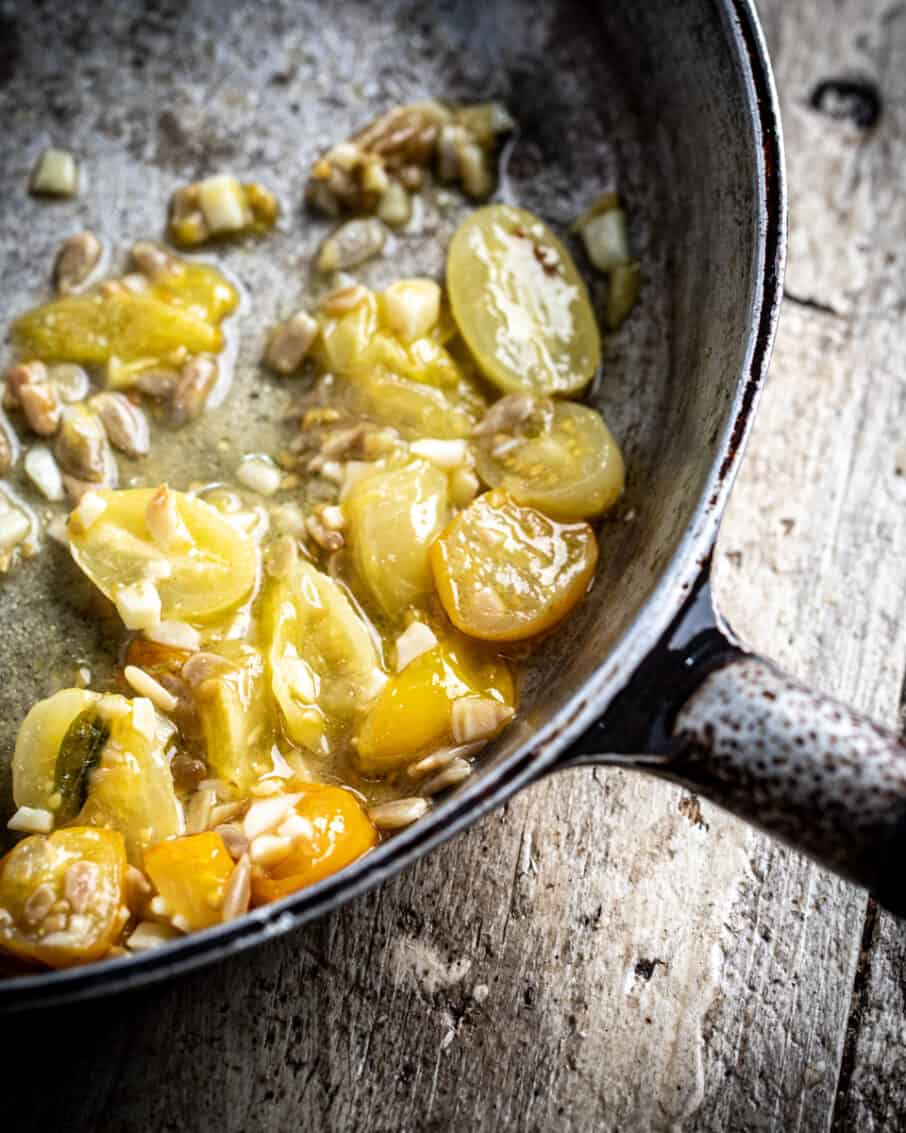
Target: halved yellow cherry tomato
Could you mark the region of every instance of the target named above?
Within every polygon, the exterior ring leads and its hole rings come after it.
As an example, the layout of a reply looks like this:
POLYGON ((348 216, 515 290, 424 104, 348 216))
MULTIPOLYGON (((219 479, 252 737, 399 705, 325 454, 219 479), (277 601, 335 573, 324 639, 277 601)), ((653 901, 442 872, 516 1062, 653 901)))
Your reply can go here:
POLYGON ((536 509, 521 506, 504 493, 495 491, 480 496, 453 520, 431 548, 431 559, 437 590, 445 610, 455 626, 471 636, 491 641, 515 641, 533 637, 555 625, 580 601, 593 574, 598 552, 593 530, 585 523, 559 524, 536 509))
POLYGON ((123 910, 126 861, 123 837, 115 831, 71 826, 48 835, 32 835, 22 840, 0 862, 0 950, 56 969, 85 963, 101 958, 114 943, 128 916, 123 910))
POLYGON ((515 702, 515 689, 509 666, 485 647, 454 635, 413 660, 400 672, 391 677, 376 699, 365 718, 357 738, 358 762, 365 772, 382 773, 396 770, 422 756, 452 744, 452 708, 455 701, 465 696, 480 695, 511 707, 515 702))
POLYGON ((86 529, 78 522, 79 508, 70 516, 69 526, 71 554, 81 569, 106 596, 115 602, 120 589, 151 580, 161 599, 161 618, 165 620, 205 620, 230 609, 248 597, 256 581, 259 551, 253 540, 207 503, 183 492, 169 491, 183 533, 169 541, 154 533, 148 523, 148 507, 161 489, 132 489, 97 492, 107 507, 86 529))
POLYGON ((447 259, 447 283, 452 312, 462 336, 484 375, 502 390, 572 395, 587 385, 600 362, 600 337, 587 290, 566 248, 540 220, 528 211, 507 205, 489 205, 470 214, 453 235, 447 259))
POLYGON ((270 867, 254 869, 252 880, 252 899, 254 904, 263 904, 313 884, 350 864, 378 843, 377 833, 356 796, 350 790, 332 786, 313 785, 305 787, 302 797, 295 805, 295 814, 300 820, 300 831, 293 836, 292 847, 286 857, 270 867))
POLYGON ((124 836, 129 860, 138 865, 144 850, 162 839, 181 834, 184 829, 184 814, 175 791, 170 765, 169 748, 175 733, 175 727, 156 711, 149 700, 142 698, 129 699, 113 694, 102 697, 98 705, 99 715, 109 728, 109 739, 101 753, 98 765, 88 778, 87 798, 78 817, 81 824, 115 829, 124 836))
POLYGON ((421 601, 434 590, 428 547, 450 518, 447 475, 426 460, 415 459, 402 463, 395 461, 379 463, 373 471, 355 483, 343 505, 356 573, 371 600, 387 618, 397 621, 410 606, 421 601))
POLYGON ((346 593, 335 581, 301 559, 287 577, 269 579, 262 598, 261 623, 271 685, 289 740, 316 753, 329 753, 333 742, 367 706, 385 681, 375 641, 363 618, 356 611, 346 593))
POLYGON ((19 728, 12 763, 13 795, 16 805, 50 809, 50 801, 56 789, 57 764, 64 739, 75 721, 84 713, 94 709, 100 698, 98 694, 87 689, 62 689, 51 696, 36 702, 29 711, 19 728))
POLYGON ((217 353, 224 344, 220 328, 151 294, 117 294, 107 297, 94 292, 57 299, 25 313, 14 322, 11 333, 14 344, 20 353, 52 362, 63 361, 89 365, 101 365, 115 358, 123 363, 140 359, 159 359, 183 347, 191 353, 217 353))
POLYGON ((223 659, 223 667, 194 687, 193 693, 206 744, 207 762, 216 776, 234 785, 244 795, 259 777, 272 769, 271 749, 276 735, 264 658, 259 650, 236 641, 223 641, 207 649, 223 659))
POLYGON ((186 930, 199 930, 220 922, 225 888, 234 868, 234 863, 220 835, 211 831, 162 841, 144 853, 144 868, 166 906, 167 916, 175 919, 176 926, 186 930))
POLYGON ((556 519, 568 522, 600 515, 610 508, 621 495, 624 483, 624 463, 618 446, 600 414, 586 406, 544 398, 536 400, 536 411, 512 429, 481 436, 476 440, 476 467, 482 479, 492 488, 500 488, 520 503, 535 507, 556 519))

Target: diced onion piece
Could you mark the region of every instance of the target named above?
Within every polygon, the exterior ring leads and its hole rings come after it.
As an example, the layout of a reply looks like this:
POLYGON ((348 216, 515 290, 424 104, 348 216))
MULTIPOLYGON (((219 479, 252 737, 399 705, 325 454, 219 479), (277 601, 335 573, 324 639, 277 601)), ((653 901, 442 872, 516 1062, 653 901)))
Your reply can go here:
POLYGON ((401 280, 393 284, 382 293, 382 307, 384 320, 389 328, 405 342, 410 342, 427 334, 436 324, 439 318, 441 293, 438 284, 430 279, 415 278, 401 280))
POLYGON ((52 812, 46 809, 27 806, 20 806, 7 823, 7 828, 13 831, 35 834, 45 834, 50 832, 54 825, 54 817, 52 812))
POLYGON ((437 643, 437 637, 428 625, 420 621, 415 621, 396 639, 396 671, 400 672, 413 660, 432 649, 437 643))
POLYGON ((621 209, 613 209, 591 217, 581 228, 581 236, 590 260, 599 271, 608 272, 619 266, 629 262, 630 254, 626 213, 621 209))
POLYGON ((498 701, 487 697, 468 696, 456 700, 453 705, 451 718, 453 739, 458 744, 469 744, 479 740, 486 740, 497 734, 513 717, 515 711, 511 706, 502 704, 498 701))
POLYGON ((55 148, 48 148, 41 155, 32 172, 30 186, 33 194, 62 197, 75 195, 78 188, 78 168, 75 158, 70 152, 55 148))
POLYGON ((161 622, 161 601, 159 593, 153 582, 146 580, 117 588, 114 598, 114 602, 125 627, 131 630, 142 630, 154 627, 161 622))
POLYGON ((237 178, 230 175, 219 175, 202 180, 198 185, 198 198, 200 207, 209 230, 213 234, 235 232, 247 227, 249 222, 242 188, 237 178))

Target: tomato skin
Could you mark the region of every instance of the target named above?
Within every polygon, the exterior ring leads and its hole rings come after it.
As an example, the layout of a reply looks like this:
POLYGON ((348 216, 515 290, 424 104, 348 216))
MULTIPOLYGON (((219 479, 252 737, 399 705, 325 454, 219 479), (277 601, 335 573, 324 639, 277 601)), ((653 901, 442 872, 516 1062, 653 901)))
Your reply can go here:
POLYGON ((66 827, 47 836, 34 834, 22 840, 0 861, 0 908, 7 916, 0 916, 0 951, 53 968, 64 968, 97 960, 109 951, 125 924, 129 913, 124 909, 126 865, 124 838, 116 831, 83 827, 66 827), (43 906, 66 900, 70 907, 65 914, 66 924, 60 929, 50 920, 56 915, 49 909, 37 920, 33 909, 37 899, 29 901, 44 886, 48 896, 43 906), (72 867, 90 874, 90 899, 78 898, 78 887, 73 885, 72 867))
POLYGON ((282 861, 266 869, 256 867, 252 876, 252 904, 259 905, 275 900, 315 883, 347 866, 378 844, 378 834, 357 797, 349 790, 336 786, 312 785, 305 788, 301 799, 295 805, 295 815, 310 824, 311 836, 296 839, 292 850, 282 861))
POLYGON ((225 888, 234 868, 234 863, 220 835, 211 831, 162 841, 144 853, 145 870, 164 902, 170 917, 180 918, 177 926, 195 931, 220 922, 225 888))
POLYGON ((472 212, 456 231, 449 247, 446 274, 451 310, 459 330, 477 364, 489 381, 506 393, 522 391, 563 395, 579 393, 588 383, 600 363, 600 337, 588 293, 568 251, 540 219, 523 209, 497 203, 472 212))
POLYGON ((533 637, 555 626, 582 598, 593 575, 598 553, 593 531, 586 523, 560 524, 535 509, 524 507, 500 491, 485 493, 457 515, 431 547, 431 559, 438 595, 450 621, 465 634, 487 641, 514 642, 533 637))

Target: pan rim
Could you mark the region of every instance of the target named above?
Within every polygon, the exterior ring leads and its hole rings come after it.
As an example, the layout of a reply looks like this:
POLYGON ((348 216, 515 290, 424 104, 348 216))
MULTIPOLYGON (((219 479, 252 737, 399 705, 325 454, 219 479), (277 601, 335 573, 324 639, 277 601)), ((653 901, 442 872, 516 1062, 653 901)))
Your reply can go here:
POLYGON ((748 300, 749 332, 733 402, 723 427, 712 468, 687 530, 655 587, 615 647, 530 742, 469 783, 419 821, 338 874, 232 922, 190 935, 162 950, 115 958, 90 966, 19 976, 0 982, 0 1012, 57 1005, 133 989, 219 961, 294 929, 375 887, 478 820, 524 786, 550 770, 562 753, 596 720, 659 641, 710 560, 721 516, 742 456, 766 376, 778 320, 786 256, 787 208, 782 135, 778 99, 762 29, 752 0, 716 0, 742 90, 756 159, 755 207, 758 211, 753 288, 748 300))

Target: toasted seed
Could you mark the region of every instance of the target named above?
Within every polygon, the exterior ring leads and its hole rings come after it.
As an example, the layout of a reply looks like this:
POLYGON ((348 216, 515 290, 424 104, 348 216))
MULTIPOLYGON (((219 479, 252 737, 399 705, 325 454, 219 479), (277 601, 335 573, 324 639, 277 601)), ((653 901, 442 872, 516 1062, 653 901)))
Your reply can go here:
POLYGON ((236 472, 237 478, 245 487, 261 495, 270 496, 279 490, 283 476, 282 472, 269 458, 261 456, 248 456, 241 461, 236 472))
POLYGON ((69 404, 82 401, 89 392, 91 383, 87 373, 81 366, 69 363, 58 363, 47 367, 47 378, 57 392, 64 403, 69 404))
POLYGON ((374 825, 380 829, 387 830, 399 829, 412 824, 426 814, 430 807, 430 803, 427 798, 410 797, 379 804, 368 809, 368 815, 374 825))
POLYGON ((8 554, 25 541, 32 532, 32 525, 30 519, 21 509, 11 509, 0 515, 0 553, 2 553, 2 569, 6 570, 10 564, 8 554))
POLYGON ((126 948, 131 952, 141 952, 161 947, 183 935, 175 926, 149 921, 141 921, 125 941, 126 948))
POLYGON ((302 796, 298 794, 279 796, 257 800, 252 803, 244 817, 243 828, 245 835, 251 841, 275 829, 292 810, 302 796))
POLYGON ((11 470, 15 464, 17 456, 17 447, 14 437, 4 416, 0 422, 0 476, 4 475, 11 470))
POLYGON ((356 266, 379 254, 382 250, 387 238, 387 230, 382 221, 374 217, 352 219, 339 226, 322 244, 316 263, 317 269, 321 272, 343 271, 356 266))
POLYGON ((527 420, 535 410, 536 400, 532 395, 523 393, 507 395, 495 402, 473 430, 473 436, 484 436, 502 432, 509 432, 527 420))
POLYGON ((178 380, 173 391, 170 412, 170 422, 175 426, 180 426, 200 415, 216 382, 218 374, 218 367, 216 359, 209 355, 202 354, 192 358, 183 366, 178 380))
POLYGON ((440 771, 456 759, 465 759, 475 754, 487 745, 485 740, 469 744, 457 745, 441 749, 408 766, 407 773, 411 778, 420 778, 427 774, 440 771))
POLYGON ((215 792, 211 789, 198 789, 190 798, 186 807, 186 834, 197 834, 206 831, 210 824, 211 814, 216 798, 215 792))
POLYGON ((268 345, 265 357, 266 364, 280 374, 290 374, 300 367, 318 334, 318 323, 306 311, 300 311, 274 330, 268 345))
POLYGON ((103 424, 110 442, 119 450, 129 457, 136 458, 147 455, 150 449, 150 433, 147 419, 141 408, 133 404, 126 395, 118 392, 106 391, 93 396, 87 404, 97 413, 103 424))
POLYGON ((178 510, 177 497, 166 484, 162 484, 154 492, 145 509, 145 522, 153 541, 162 548, 175 551, 186 550, 193 546, 193 539, 178 510))
POLYGON ((53 455, 49 449, 43 446, 35 446, 26 453, 24 461, 25 471, 31 481, 46 499, 53 501, 58 501, 64 499, 64 489, 62 477, 59 467, 53 455))
POLYGON ((311 514, 306 519, 306 530, 317 545, 330 552, 339 551, 345 544, 344 537, 340 531, 328 529, 317 514, 311 514))
POLYGON ((96 484, 112 485, 117 481, 116 466, 103 424, 97 414, 80 404, 67 406, 63 409, 60 430, 54 446, 54 453, 63 471, 73 477, 96 484))
POLYGON ((455 758, 436 775, 423 784, 422 790, 426 796, 431 796, 463 781, 472 774, 472 766, 463 759, 455 758))
POLYGON ((173 274, 178 270, 178 261, 159 245, 151 241, 138 241, 130 250, 130 257, 136 268, 152 282, 173 274))
POLYGON ((57 390, 47 381, 23 384, 18 392, 18 399, 27 423, 31 430, 41 436, 53 436, 60 426, 63 414, 63 403, 57 390))
POLYGON ((39 384, 45 381, 47 377, 47 369, 43 362, 36 360, 16 364, 7 372, 4 390, 3 403, 6 409, 20 408, 20 392, 25 385, 39 384))
POLYGON ((343 315, 354 309, 366 299, 368 293, 365 287, 360 284, 351 284, 332 291, 322 297, 319 304, 322 311, 327 315, 332 317, 343 315))
POLYGON ((136 379, 135 386, 141 392, 155 398, 164 399, 172 396, 179 381, 180 373, 176 369, 152 368, 139 374, 136 379))
POLYGON ((127 665, 124 670, 123 675, 128 684, 141 696, 146 697, 159 709, 165 713, 170 713, 176 708, 178 700, 152 676, 144 670, 134 665, 127 665))
POLYGON ((243 914, 248 910, 251 892, 251 864, 248 854, 243 854, 239 859, 225 887, 222 911, 222 920, 226 922, 235 919, 243 914))
POLYGON ((390 181, 381 197, 377 212, 377 217, 390 227, 400 227, 408 222, 412 213, 412 205, 410 197, 403 185, 396 181, 390 181))
POLYGON ((485 152, 477 143, 469 142, 460 147, 458 157, 459 171, 463 188, 466 194, 473 198, 480 198, 488 195, 493 189, 494 181, 485 152))
POLYGON ((97 267, 102 251, 101 243, 95 234, 86 230, 73 235, 64 241, 56 257, 53 274, 56 288, 62 294, 69 294, 84 284, 97 267))
POLYGON ((299 555, 298 546, 295 538, 289 535, 282 535, 272 542, 267 549, 265 556, 265 568, 268 575, 275 578, 282 578, 288 576, 298 560, 299 555))
POLYGON ((44 921, 55 901, 55 891, 49 883, 42 883, 35 888, 26 901, 23 907, 23 917, 27 924, 34 926, 44 921))
MULTIPOLYGON (((249 840, 243 831, 240 825, 229 822, 214 825, 214 832, 220 835, 229 853, 235 860, 239 860, 243 855, 248 853, 249 845, 249 840)), ((236 807, 240 804, 226 804, 236 807)), ((223 807, 214 809, 223 810, 223 807)))

